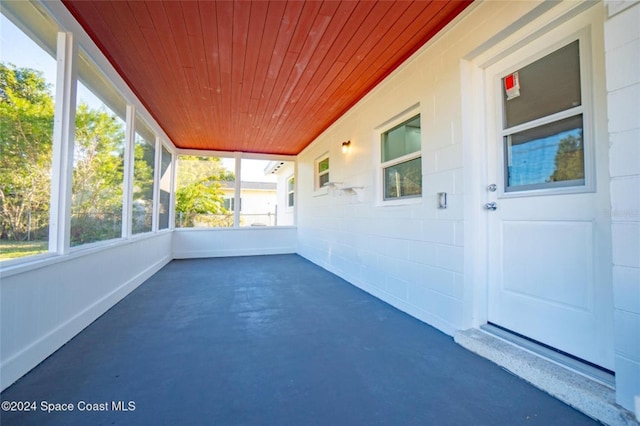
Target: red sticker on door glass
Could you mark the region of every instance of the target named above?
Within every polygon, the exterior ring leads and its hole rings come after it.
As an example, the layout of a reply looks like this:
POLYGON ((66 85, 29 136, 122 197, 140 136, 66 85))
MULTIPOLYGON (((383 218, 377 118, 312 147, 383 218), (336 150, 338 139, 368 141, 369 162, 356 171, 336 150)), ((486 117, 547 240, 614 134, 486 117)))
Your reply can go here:
POLYGON ((507 97, 507 100, 510 100, 519 96, 520 96, 520 92, 519 73, 515 72, 504 78, 504 85, 507 97))

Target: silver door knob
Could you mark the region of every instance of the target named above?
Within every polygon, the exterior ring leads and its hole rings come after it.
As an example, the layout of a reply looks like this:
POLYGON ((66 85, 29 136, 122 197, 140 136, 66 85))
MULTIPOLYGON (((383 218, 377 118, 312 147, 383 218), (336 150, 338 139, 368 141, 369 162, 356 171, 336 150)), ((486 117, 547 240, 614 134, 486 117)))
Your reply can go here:
POLYGON ((491 202, 484 204, 484 208, 488 210, 493 211, 497 210, 497 203, 495 202, 491 202))

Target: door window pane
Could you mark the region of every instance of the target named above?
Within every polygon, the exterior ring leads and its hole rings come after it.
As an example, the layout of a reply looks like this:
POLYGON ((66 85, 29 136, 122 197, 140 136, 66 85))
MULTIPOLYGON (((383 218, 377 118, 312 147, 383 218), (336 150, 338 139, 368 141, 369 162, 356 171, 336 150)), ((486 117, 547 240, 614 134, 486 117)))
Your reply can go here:
POLYGON ((505 137, 507 168, 506 173, 507 191, 530 189, 553 186, 562 186, 583 185, 585 176, 583 130, 582 116, 580 115, 510 135, 505 137))
POLYGON ((505 80, 513 80, 513 73, 502 79, 502 84, 504 112, 504 125, 505 129, 581 105, 581 87, 579 41, 578 40, 524 67, 517 71, 517 80, 519 84, 518 95, 508 97, 506 87, 513 84, 505 80))
POLYGON ((402 197, 416 197, 421 196, 422 181, 421 160, 421 156, 409 161, 397 164, 384 169, 384 199, 387 200, 402 197))

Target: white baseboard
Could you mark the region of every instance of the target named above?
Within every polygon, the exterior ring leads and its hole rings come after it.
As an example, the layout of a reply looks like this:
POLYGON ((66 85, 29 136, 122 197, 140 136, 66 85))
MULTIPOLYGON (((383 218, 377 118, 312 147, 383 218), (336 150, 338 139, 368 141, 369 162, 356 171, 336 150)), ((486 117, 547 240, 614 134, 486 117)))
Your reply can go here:
POLYGON ((276 248, 267 248, 232 249, 230 250, 225 249, 213 250, 202 250, 194 251, 190 250, 186 251, 177 251, 173 253, 173 259, 180 259, 204 258, 221 257, 247 256, 264 255, 289 254, 295 254, 295 247, 278 247, 276 248))
POLYGON ((47 358, 108 310, 172 260, 170 256, 166 256, 122 284, 69 319, 6 360, 0 366, 0 390, 4 390, 47 358))

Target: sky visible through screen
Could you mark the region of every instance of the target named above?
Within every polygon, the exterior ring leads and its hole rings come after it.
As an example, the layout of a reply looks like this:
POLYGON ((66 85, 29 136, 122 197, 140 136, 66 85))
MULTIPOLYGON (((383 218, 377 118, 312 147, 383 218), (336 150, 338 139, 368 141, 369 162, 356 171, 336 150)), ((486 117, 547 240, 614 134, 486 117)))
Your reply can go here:
MULTIPOLYGON (((20 30, 9 20, 4 15, 0 15, 0 60, 4 63, 10 63, 22 68, 31 68, 42 72, 46 81, 50 86, 50 93, 55 101, 56 71, 56 59, 50 55, 20 30)), ((91 108, 98 109, 104 104, 98 98, 81 84, 78 85, 77 96, 79 102, 87 103, 91 108)))

